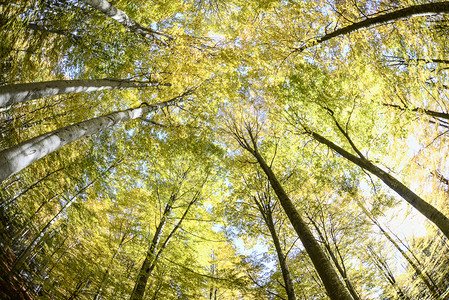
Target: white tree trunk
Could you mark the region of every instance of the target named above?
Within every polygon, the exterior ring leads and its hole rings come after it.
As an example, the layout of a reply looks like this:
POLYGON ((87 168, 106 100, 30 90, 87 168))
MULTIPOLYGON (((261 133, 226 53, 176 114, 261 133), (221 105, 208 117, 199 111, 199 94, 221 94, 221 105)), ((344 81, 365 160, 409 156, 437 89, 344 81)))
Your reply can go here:
POLYGON ((107 115, 98 117, 61 128, 48 133, 43 134, 0 152, 0 182, 23 169, 35 161, 54 151, 59 149, 66 145, 82 138, 87 137, 121 122, 141 117, 149 113, 168 106, 181 102, 183 97, 189 93, 184 94, 167 101, 137 108, 114 112, 107 115))
POLYGON ((123 11, 117 8, 107 1, 105 0, 80 0, 85 3, 100 11, 106 15, 110 17, 130 30, 130 31, 135 32, 151 40, 157 40, 157 36, 163 36, 167 38, 168 37, 151 29, 145 27, 141 25, 131 18, 123 11))
POLYGON ((134 81, 123 79, 115 79, 108 78, 104 79, 80 80, 60 80, 32 83, 24 83, 0 86, 0 107, 5 106, 9 106, 21 102, 25 102, 30 100, 64 94, 70 94, 74 93, 98 91, 108 89, 140 88, 164 85, 168 86, 170 84, 161 84, 157 82, 134 81))

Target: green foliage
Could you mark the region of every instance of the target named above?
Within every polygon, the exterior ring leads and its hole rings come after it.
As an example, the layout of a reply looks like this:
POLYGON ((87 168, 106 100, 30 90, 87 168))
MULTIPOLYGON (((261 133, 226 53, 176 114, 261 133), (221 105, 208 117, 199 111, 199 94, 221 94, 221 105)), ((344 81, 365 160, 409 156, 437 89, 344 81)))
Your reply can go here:
POLYGON ((165 101, 191 89, 192 93, 179 104, 115 126, 53 152, 0 184, 0 234, 3 247, 1 278, 12 278, 7 269, 39 237, 25 264, 10 281, 0 280, 0 291, 24 290, 37 299, 128 299, 169 197, 178 195, 161 238, 164 242, 194 197, 199 196, 179 228, 162 251, 147 285, 147 299, 274 299, 277 295, 287 298, 273 240, 253 198, 269 195, 275 226, 290 269, 297 299, 326 299, 326 291, 259 166, 236 141, 233 128, 250 128, 257 134, 256 145, 331 260, 332 252, 346 273, 361 299, 395 298, 438 299, 402 253, 408 254, 444 300, 448 288, 447 239, 424 221, 416 221, 416 213, 401 206, 399 198, 382 183, 310 137, 311 129, 354 155, 362 155, 409 186, 447 216, 448 167, 448 18, 445 14, 407 18, 371 28, 366 28, 319 43, 319 38, 335 30, 387 12, 414 5, 414 1, 220 1, 127 0, 110 2, 142 26, 161 33, 164 43, 151 41, 78 0, 0 1, 0 85, 62 79, 130 78, 143 81, 152 80, 167 84, 156 88, 109 90, 48 97, 0 109, 0 149, 5 149, 56 129, 124 109, 165 101), (423 223, 423 233, 415 236, 398 228, 404 218, 413 219, 412 224, 423 223), (389 240, 373 220, 391 227, 389 240), (428 111, 444 113, 438 118, 428 111), (45 229, 54 216, 56 221, 45 229), (71 207, 63 206, 73 199, 71 207))

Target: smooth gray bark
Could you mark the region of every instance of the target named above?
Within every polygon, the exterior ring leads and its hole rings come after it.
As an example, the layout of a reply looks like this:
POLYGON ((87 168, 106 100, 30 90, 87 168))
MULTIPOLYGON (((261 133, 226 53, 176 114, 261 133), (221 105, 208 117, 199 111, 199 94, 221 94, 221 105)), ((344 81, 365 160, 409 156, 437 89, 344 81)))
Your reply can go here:
POLYGON ((174 105, 180 102, 184 96, 190 93, 189 91, 168 101, 115 112, 71 125, 43 134, 0 152, 0 182, 12 175, 20 171, 35 161, 61 148, 66 145, 85 137, 87 137, 99 132, 104 129, 109 128, 119 123, 129 120, 135 119, 165 107, 174 105))
POLYGON ((442 14, 449 14, 449 1, 443 2, 435 2, 412 6, 397 10, 389 13, 383 14, 360 21, 336 30, 316 39, 313 39, 308 43, 296 50, 301 52, 308 48, 336 37, 344 35, 363 29, 367 29, 374 26, 383 25, 403 19, 411 17, 442 14))
POLYGON ((333 300, 351 300, 353 299, 338 276, 333 267, 318 243, 307 225, 298 212, 271 169, 256 149, 253 154, 261 167, 267 176, 281 204, 303 245, 307 252, 325 287, 329 297, 333 300))
POLYGON ((137 33, 142 36, 152 41, 154 40, 158 40, 158 36, 168 37, 160 33, 149 28, 144 27, 131 18, 123 11, 117 8, 107 1, 105 0, 80 0, 83 2, 100 11, 109 17, 113 19, 127 28, 131 31, 137 33))
POLYGON ((0 107, 5 106, 9 106, 18 103, 46 97, 64 94, 70 94, 84 92, 90 92, 111 89, 139 88, 150 87, 154 87, 164 85, 166 86, 170 84, 161 84, 157 82, 135 81, 124 79, 104 78, 106 79, 73 80, 59 80, 31 83, 23 83, 1 86, 0 87, 0 107))

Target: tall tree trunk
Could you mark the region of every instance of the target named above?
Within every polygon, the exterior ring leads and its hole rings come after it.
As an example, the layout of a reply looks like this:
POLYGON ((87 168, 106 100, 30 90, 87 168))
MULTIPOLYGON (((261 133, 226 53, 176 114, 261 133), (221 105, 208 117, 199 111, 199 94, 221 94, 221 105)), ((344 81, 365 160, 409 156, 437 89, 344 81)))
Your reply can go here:
POLYGON ((387 280, 392 286, 401 300, 410 300, 410 299, 407 295, 401 288, 398 284, 394 276, 394 275, 388 265, 388 264, 382 256, 377 255, 373 248, 369 245, 367 248, 369 257, 371 258, 376 266, 382 273, 387 280))
POLYGON ((353 299, 341 281, 330 262, 323 251, 310 230, 298 212, 271 169, 266 163, 256 148, 252 153, 257 160, 260 166, 267 176, 269 181, 290 221, 299 237, 302 243, 313 263, 325 287, 329 297, 334 300, 345 299, 353 299))
POLYGON ((28 166, 35 161, 61 148, 66 145, 82 138, 87 137, 99 132, 104 129, 109 128, 121 122, 138 118, 165 107, 174 105, 182 101, 182 98, 191 92, 186 93, 164 102, 144 106, 111 113, 107 115, 98 117, 61 128, 23 142, 6 150, 0 151, 0 182, 28 166))
MULTIPOLYGON (((255 198, 253 198, 270 232, 275 247, 285 286, 284 287, 287 294, 288 300, 296 300, 296 296, 293 283, 288 266, 286 261, 286 257, 283 252, 279 238, 276 231, 273 219, 271 202, 269 202, 265 205, 255 198)), ((267 201, 271 201, 268 197, 267 201)))
MULTIPOLYGON (((383 181, 388 186, 401 196, 405 200, 409 203, 428 219, 436 225, 443 233, 449 239, 449 219, 442 213, 430 204, 417 195, 407 187, 395 178, 370 162, 370 161, 363 157, 358 157, 348 152, 322 136, 309 130, 308 133, 317 141, 327 146, 334 151, 338 153, 348 160, 365 170, 373 174, 383 181)), ((355 148, 353 144, 351 145, 355 148)))
POLYGON ((366 18, 364 21, 357 22, 324 35, 324 36, 311 40, 303 46, 296 50, 300 52, 317 44, 324 42, 333 38, 351 33, 362 29, 366 29, 374 26, 383 25, 403 19, 411 17, 420 16, 440 14, 445 14, 449 13, 449 2, 445 1, 446 2, 435 2, 412 6, 408 7, 370 18, 366 18))
POLYGON ((154 87, 163 85, 168 86, 170 84, 162 84, 157 82, 147 81, 135 81, 124 79, 105 78, 105 79, 70 80, 58 80, 33 83, 23 83, 1 86, 0 87, 0 107, 5 106, 9 106, 18 103, 46 97, 64 94, 70 94, 84 92, 90 92, 108 89, 142 88, 147 87, 154 87))
POLYGON ((321 231, 318 225, 313 218, 308 216, 309 221, 311 222, 319 236, 324 246, 335 265, 340 275, 343 279, 345 283, 347 288, 354 300, 359 300, 360 298, 355 290, 355 289, 350 280, 347 273, 346 268, 343 263, 343 259, 341 265, 333 250, 328 240, 321 231))
POLYGON ((277 178, 273 172, 259 152, 257 145, 257 132, 255 138, 252 126, 245 123, 246 133, 249 134, 249 139, 244 136, 245 134, 237 125, 234 120, 234 123, 228 127, 241 147, 251 153, 257 161, 259 165, 266 175, 281 205, 303 245, 322 281, 329 297, 333 300, 352 300, 352 297, 338 276, 331 263, 315 238, 307 225, 298 212, 277 178))
MULTIPOLYGON (((135 286, 129 300, 141 300, 143 299, 147 282, 150 275, 154 269, 159 258, 162 253, 168 244, 170 240, 179 228, 181 224, 187 215, 192 205, 198 200, 199 192, 197 192, 194 197, 189 203, 181 218, 175 226, 162 244, 158 250, 157 248, 160 239, 162 235, 162 231, 173 205, 176 199, 176 195, 172 196, 173 200, 170 204, 170 209, 166 214, 164 209, 164 214, 163 216, 164 222, 162 227, 159 231, 159 226, 155 233, 153 240, 144 262, 138 276, 135 286), (157 239, 155 242, 155 237, 157 239)), ((160 223, 162 223, 162 219, 160 223)))
POLYGON ((164 228, 168 217, 171 212, 174 203, 176 199, 176 195, 172 195, 170 199, 169 203, 166 204, 163 214, 154 234, 144 261, 138 275, 134 288, 130 297, 130 300, 134 300, 143 299, 147 282, 150 275, 154 268, 154 260, 156 256, 158 246, 163 233, 164 228))
POLYGON ((268 227, 274 243, 278 258, 282 273, 286 292, 289 300, 295 300, 296 296, 293 283, 289 269, 286 261, 286 257, 283 252, 281 246, 278 236, 275 229, 272 217, 271 211, 267 213, 268 221, 268 227))
POLYGON ((83 2, 100 11, 104 14, 113 19, 127 28, 131 31, 136 33, 152 41, 156 41, 161 39, 158 37, 171 38, 149 28, 148 28, 141 25, 131 18, 123 11, 117 8, 107 1, 105 0, 80 0, 83 2))

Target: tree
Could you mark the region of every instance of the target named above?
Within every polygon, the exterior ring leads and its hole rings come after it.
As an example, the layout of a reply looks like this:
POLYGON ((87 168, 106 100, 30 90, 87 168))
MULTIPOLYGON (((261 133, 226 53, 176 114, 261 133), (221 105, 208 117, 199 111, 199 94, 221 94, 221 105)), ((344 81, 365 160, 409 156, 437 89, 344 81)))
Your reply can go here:
POLYGON ((181 102, 182 98, 190 93, 190 91, 170 100, 156 104, 147 105, 137 108, 114 112, 104 116, 99 117, 68 126, 45 134, 24 142, 9 149, 0 152, 0 180, 2 181, 26 167, 35 161, 56 150, 72 142, 84 137, 87 137, 109 127, 121 122, 138 118, 143 117, 148 113, 156 111, 165 107, 175 105, 181 102))
POLYGON ((399 245, 390 235, 368 211, 363 205, 363 203, 357 200, 357 202, 364 212, 368 217, 379 229, 389 242, 391 242, 394 246, 401 254, 407 262, 413 269, 414 271, 427 287, 434 298, 437 299, 442 295, 439 292, 437 287, 432 279, 428 274, 424 274, 420 266, 417 265, 413 260, 399 245))
POLYGON ((149 28, 144 27, 135 21, 131 18, 123 11, 117 8, 107 1, 105 0, 82 0, 82 1, 100 11, 109 17, 113 19, 127 28, 132 31, 135 32, 151 41, 159 41, 168 38, 168 36, 153 30, 149 28))
POLYGON ((32 252, 36 247, 43 240, 47 233, 52 227, 55 222, 60 219, 70 206, 77 200, 79 195, 83 193, 90 187, 98 180, 104 178, 104 175, 111 171, 111 170, 117 166, 117 162, 107 169, 97 178, 81 189, 75 196, 70 199, 64 199, 66 202, 61 208, 58 212, 40 231, 33 240, 28 246, 15 261, 10 271, 10 276, 12 276, 18 271, 22 270, 24 264, 29 258, 32 252))
MULTIPOLYGON (((334 236, 329 237, 327 230, 324 224, 322 230, 320 228, 314 218, 309 215, 306 215, 309 221, 317 233, 326 250, 332 261, 336 267, 340 275, 343 279, 348 290, 351 294, 352 298, 356 300, 360 298, 348 275, 348 273, 342 256, 341 251, 336 243, 336 237, 334 236), (335 250, 333 250, 331 245, 331 241, 334 241, 335 250)), ((332 235, 335 228, 330 228, 330 234, 332 235)), ((317 212, 322 213, 323 212, 317 212)))
POLYGON ((405 1, 265 1, 217 0, 209 1, 81 0, 17 0, 0 2, 0 92, 3 106, 0 110, 0 214, 0 298, 79 299, 125 299, 146 297, 150 299, 305 299, 444 298, 449 283, 447 229, 448 130, 449 71, 447 67, 448 31, 448 2, 412 3, 405 1), (390 187, 394 188, 439 225, 428 222, 390 187), (412 234, 399 223, 404 219, 424 228, 412 234), (195 86, 195 101, 182 101, 192 97, 186 88, 195 86), (118 160, 121 166, 102 174, 118 160), (188 174, 181 184, 179 180, 188 168, 188 174), (239 109, 244 102, 245 114, 239 109))
POLYGON ((399 181, 389 174, 385 172, 366 159, 357 148, 353 149, 358 153, 359 157, 353 155, 317 133, 312 131, 309 129, 305 129, 307 134, 309 134, 317 141, 327 146, 355 164, 375 175, 396 192, 410 204, 431 221, 449 238, 449 219, 442 213, 430 204, 417 195, 399 181))
POLYGON ((180 227, 183 221, 187 215, 192 205, 194 205, 199 199, 200 192, 196 192, 191 200, 187 203, 187 207, 179 220, 165 239, 165 241, 159 246, 167 220, 170 216, 172 210, 175 203, 178 199, 182 183, 189 172, 189 168, 180 179, 179 187, 177 191, 169 197, 170 198, 165 206, 162 216, 155 231, 147 253, 138 276, 133 292, 130 297, 131 300, 143 299, 145 289, 148 279, 156 265, 157 261, 172 237, 180 227))
POLYGON ((336 37, 346 35, 352 32, 380 25, 384 25, 398 20, 418 16, 440 14, 445 14, 449 13, 449 2, 439 2, 435 3, 428 3, 419 5, 411 6, 373 17, 366 17, 366 19, 338 29, 317 38, 309 40, 304 46, 294 50, 301 52, 309 47, 326 41, 336 37))
MULTIPOLYGON (((287 116, 287 120, 295 129, 298 134, 304 134, 311 137, 314 140, 326 146, 357 166, 373 174, 380 179, 387 185, 438 227, 445 235, 449 237, 449 218, 429 203, 416 194, 401 182, 388 173, 384 171, 369 160, 355 144, 349 134, 348 128, 355 105, 348 114, 346 126, 341 125, 337 118, 337 114, 329 107, 332 105, 341 110, 340 104, 335 104, 326 91, 322 92, 320 90, 311 92, 307 91, 308 87, 303 83, 299 82, 297 87, 294 87, 292 92, 287 97, 291 96, 302 98, 301 92, 308 96, 309 92, 312 96, 304 101, 308 105, 315 106, 322 113, 329 116, 329 120, 336 130, 338 135, 343 137, 344 142, 349 144, 351 148, 357 155, 352 154, 318 133, 307 124, 307 119, 297 106, 293 106, 286 111, 287 116)), ((301 80, 292 76, 292 85, 301 80)))
POLYGON ((257 193, 257 195, 253 198, 259 210, 260 214, 261 213, 266 225, 268 228, 274 244, 278 258, 279 264, 280 265, 285 286, 284 286, 289 300, 296 299, 296 296, 292 279, 288 266, 286 262, 286 255, 283 253, 278 235, 276 231, 275 224, 273 217, 273 211, 277 203, 272 201, 268 191, 257 193))
POLYGON ((168 86, 171 84, 161 84, 157 82, 150 82, 135 81, 124 79, 119 79, 107 78, 105 79, 79 80, 59 80, 35 83, 25 83, 10 85, 0 86, 0 106, 9 106, 17 103, 29 101, 35 99, 43 98, 57 95, 74 93, 99 91, 107 89, 139 88, 163 86, 168 86))
POLYGON ((257 140, 260 128, 258 123, 254 124, 247 122, 243 124, 241 130, 235 122, 227 127, 240 146, 256 158, 259 165, 266 175, 281 204, 291 223, 302 242, 305 248, 326 288, 328 295, 331 299, 353 299, 344 286, 324 252, 319 245, 307 225, 303 220, 276 177, 259 152, 257 144, 257 140), (245 134, 249 135, 246 138, 245 134))

